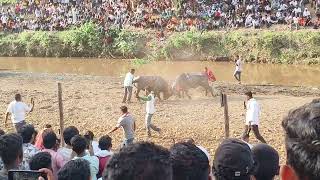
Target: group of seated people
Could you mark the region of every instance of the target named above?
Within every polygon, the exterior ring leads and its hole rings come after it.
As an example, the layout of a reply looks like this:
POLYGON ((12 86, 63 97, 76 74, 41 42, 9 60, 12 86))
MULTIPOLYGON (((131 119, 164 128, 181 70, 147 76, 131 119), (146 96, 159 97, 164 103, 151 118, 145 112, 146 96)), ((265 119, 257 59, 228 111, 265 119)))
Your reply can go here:
POLYGON ((282 166, 280 171, 278 151, 266 144, 250 145, 242 139, 235 139, 231 138, 223 140, 216 150, 213 159, 203 147, 196 145, 195 141, 190 139, 173 144, 169 149, 150 142, 138 142, 122 148, 117 152, 112 153, 112 139, 108 136, 102 136, 97 143, 94 139, 93 133, 89 131, 81 135, 76 127, 71 126, 63 130, 63 139, 66 146, 60 146, 61 143, 49 125, 43 130, 37 134, 32 125, 25 125, 16 133, 5 133, 1 130, 0 143, 0 155, 2 163, 0 174, 0 180, 7 180, 8 171, 16 169, 27 170, 38 170, 44 173, 47 180, 94 180, 98 179, 107 180, 222 180, 273 180, 278 174, 282 180, 320 180, 319 164, 320 152, 319 132, 320 122, 320 99, 316 99, 312 102, 290 111, 282 122, 285 136, 286 158, 286 165, 282 166))
POLYGON ((320 21, 319 18, 318 8, 320 1, 315 6, 316 15, 313 15, 307 7, 308 1, 286 0, 233 0, 195 1, 187 0, 174 4, 170 1, 158 1, 154 0, 138 1, 136 6, 129 2, 116 0, 94 0, 90 1, 78 0, 52 0, 48 1, 44 0, 22 0, 13 5, 3 6, 0 10, 0 31, 15 32, 20 32, 24 30, 33 30, 54 31, 65 30, 82 24, 89 21, 95 22, 104 29, 112 27, 122 28, 135 27, 163 29, 169 31, 183 31, 195 28, 199 30, 205 30, 227 28, 250 27, 256 28, 269 27, 274 24, 288 24, 298 26, 311 26, 318 27, 320 21))

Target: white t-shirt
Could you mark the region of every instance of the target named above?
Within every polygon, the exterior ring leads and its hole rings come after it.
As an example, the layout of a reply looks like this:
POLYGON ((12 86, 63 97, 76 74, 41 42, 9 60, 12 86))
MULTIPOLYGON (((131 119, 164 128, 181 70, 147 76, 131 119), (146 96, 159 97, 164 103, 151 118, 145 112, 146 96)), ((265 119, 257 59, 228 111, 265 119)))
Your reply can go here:
POLYGON ((131 72, 128 72, 125 77, 124 81, 124 85, 125 87, 128 86, 132 87, 133 86, 133 82, 134 76, 135 75, 131 74, 131 72))
POLYGON ((236 70, 234 71, 241 72, 242 70, 242 62, 240 58, 236 61, 236 70))
POLYGON ((310 16, 310 11, 306 10, 303 12, 303 16, 305 17, 310 16))
POLYGON ((65 147, 62 147, 58 149, 57 153, 60 154, 63 158, 65 162, 67 162, 71 160, 72 151, 73 150, 65 147))
POLYGON ((28 106, 24 103, 20 101, 12 101, 9 105, 7 109, 7 112, 11 113, 11 117, 12 123, 18 123, 24 120, 25 120, 25 116, 26 112, 30 112, 32 108, 28 106))
POLYGON ((99 143, 96 141, 92 141, 92 145, 94 154, 98 153, 98 152, 102 150, 99 148, 99 143))
POLYGON ((146 104, 146 112, 149 114, 154 114, 156 110, 155 111, 155 107, 154 103, 155 105, 155 100, 154 95, 150 94, 150 95, 147 96, 152 98, 150 99, 152 100, 147 101, 146 104))
POLYGON ((248 99, 247 105, 246 120, 245 124, 248 125, 259 125, 260 106, 259 105, 257 101, 253 98, 252 97, 249 101, 248 99))

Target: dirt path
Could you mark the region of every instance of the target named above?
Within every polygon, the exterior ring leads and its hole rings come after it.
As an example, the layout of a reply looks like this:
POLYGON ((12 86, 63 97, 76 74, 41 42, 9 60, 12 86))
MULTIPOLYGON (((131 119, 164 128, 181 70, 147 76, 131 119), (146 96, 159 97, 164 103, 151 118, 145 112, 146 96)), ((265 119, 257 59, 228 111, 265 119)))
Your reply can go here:
MULTIPOLYGON (((71 125, 77 126, 82 132, 86 130, 92 130, 98 138, 103 135, 115 125, 119 115, 119 108, 122 97, 122 79, 114 77, 94 76, 60 75, 6 72, 0 72, 0 101, 1 117, 3 117, 8 103, 12 100, 15 93, 21 93, 25 101, 30 102, 30 98, 34 96, 36 104, 34 112, 28 115, 27 121, 34 124, 38 128, 42 128, 44 124, 49 123, 57 130, 59 119, 57 96, 57 82, 62 82, 63 86, 63 93, 65 122, 66 126, 71 125)), ((155 134, 150 140, 168 147, 174 142, 190 137, 194 138, 197 143, 207 148, 212 156, 218 144, 223 138, 224 131, 223 130, 223 110, 220 106, 220 101, 219 97, 205 97, 204 92, 200 89, 191 91, 192 100, 178 100, 172 97, 167 101, 160 102, 156 105, 157 111, 153 120, 154 124, 162 128, 163 134, 161 135, 155 134)), ((230 128, 230 135, 233 137, 239 137, 242 133, 244 117, 243 102, 244 96, 239 94, 247 89, 250 89, 256 92, 256 96, 262 107, 261 128, 261 132, 265 139, 280 152, 283 164, 285 155, 283 141, 283 132, 281 126, 282 119, 289 109, 299 106, 312 100, 320 95, 320 90, 315 88, 268 86, 251 86, 247 87, 243 85, 229 84, 220 82, 216 84, 216 89, 221 89, 229 94, 230 128)), ((137 133, 137 140, 147 140, 144 125, 144 112, 145 105, 135 101, 127 106, 136 119, 138 128, 137 133)), ((112 135, 114 147, 118 147, 122 137, 122 132, 118 131, 112 135)), ((250 141, 255 144, 257 142, 252 135, 250 141)), ((11 131, 14 129, 6 129, 6 131, 11 131)), ((2 122, 0 128, 4 128, 2 122)))

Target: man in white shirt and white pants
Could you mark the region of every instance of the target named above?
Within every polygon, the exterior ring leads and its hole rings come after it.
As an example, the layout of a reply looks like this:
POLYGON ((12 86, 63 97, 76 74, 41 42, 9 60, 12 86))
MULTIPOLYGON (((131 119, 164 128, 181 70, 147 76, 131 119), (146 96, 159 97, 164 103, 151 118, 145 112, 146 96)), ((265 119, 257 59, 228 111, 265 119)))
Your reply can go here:
POLYGON ((149 95, 146 97, 140 97, 138 98, 146 102, 146 112, 145 123, 147 131, 148 137, 152 136, 151 135, 151 129, 159 133, 160 133, 161 129, 152 124, 151 121, 152 117, 156 111, 155 108, 155 96, 153 91, 151 91, 149 95))
POLYGON ((7 125, 7 121, 10 114, 11 114, 11 118, 12 122, 14 125, 17 132, 26 124, 25 119, 25 114, 29 112, 32 112, 34 107, 34 102, 32 98, 31 99, 31 107, 30 107, 22 101, 21 95, 20 94, 16 94, 15 96, 15 100, 11 102, 8 106, 6 113, 5 122, 5 128, 7 125))
POLYGON ((239 55, 237 55, 237 57, 235 61, 236 68, 235 69, 234 76, 239 83, 240 85, 241 83, 241 77, 242 67, 242 63, 241 59, 239 55))
POLYGON ((131 101, 132 93, 133 85, 133 81, 134 77, 135 69, 131 69, 130 72, 127 73, 124 80, 124 94, 125 92, 122 103, 127 103, 125 102, 130 103, 131 101), (127 97, 128 95, 128 99, 127 97))
POLYGON ((260 135, 258 126, 259 126, 260 107, 257 101, 254 99, 251 91, 249 91, 244 94, 247 96, 247 103, 246 108, 247 112, 246 113, 245 130, 243 135, 243 139, 246 136, 248 136, 251 130, 254 132, 255 137, 263 143, 266 143, 265 139, 260 135))

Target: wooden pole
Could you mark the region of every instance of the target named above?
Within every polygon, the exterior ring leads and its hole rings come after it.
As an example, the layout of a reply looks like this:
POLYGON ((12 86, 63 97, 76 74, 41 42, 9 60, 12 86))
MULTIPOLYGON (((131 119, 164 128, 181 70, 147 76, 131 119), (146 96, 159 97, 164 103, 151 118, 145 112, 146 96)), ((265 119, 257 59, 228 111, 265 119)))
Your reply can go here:
POLYGON ((227 95, 225 94, 223 94, 223 98, 224 110, 225 126, 225 138, 229 138, 229 119, 228 110, 228 106, 227 95))
POLYGON ((62 90, 61 83, 58 83, 58 98, 59 106, 59 110, 60 124, 59 122, 60 128, 60 135, 61 145, 64 146, 63 134, 64 126, 63 108, 62 97, 62 90))

